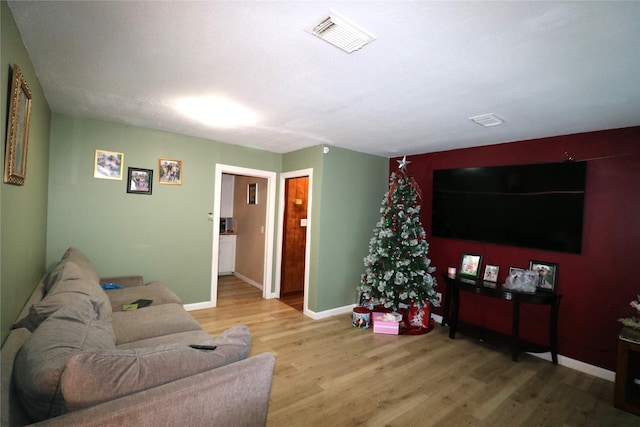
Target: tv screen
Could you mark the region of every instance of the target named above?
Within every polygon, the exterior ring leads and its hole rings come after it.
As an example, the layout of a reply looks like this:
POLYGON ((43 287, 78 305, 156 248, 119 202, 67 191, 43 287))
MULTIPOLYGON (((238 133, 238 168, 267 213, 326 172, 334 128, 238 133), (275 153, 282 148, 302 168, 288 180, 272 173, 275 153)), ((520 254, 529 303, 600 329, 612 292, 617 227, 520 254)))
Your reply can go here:
POLYGON ((562 163, 535 164, 439 170, 433 170, 432 236, 434 236, 572 253, 581 253, 586 170, 586 162, 566 162, 562 163))

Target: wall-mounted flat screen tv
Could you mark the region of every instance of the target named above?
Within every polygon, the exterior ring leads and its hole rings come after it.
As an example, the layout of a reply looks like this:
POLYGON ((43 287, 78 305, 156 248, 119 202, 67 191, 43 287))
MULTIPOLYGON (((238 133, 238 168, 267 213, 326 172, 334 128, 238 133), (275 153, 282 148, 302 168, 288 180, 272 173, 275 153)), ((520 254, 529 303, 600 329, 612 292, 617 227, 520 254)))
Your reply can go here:
POLYGON ((586 173, 586 162, 576 162, 572 162, 434 170, 433 177, 432 236, 442 237, 579 254, 582 248, 583 220, 586 173))

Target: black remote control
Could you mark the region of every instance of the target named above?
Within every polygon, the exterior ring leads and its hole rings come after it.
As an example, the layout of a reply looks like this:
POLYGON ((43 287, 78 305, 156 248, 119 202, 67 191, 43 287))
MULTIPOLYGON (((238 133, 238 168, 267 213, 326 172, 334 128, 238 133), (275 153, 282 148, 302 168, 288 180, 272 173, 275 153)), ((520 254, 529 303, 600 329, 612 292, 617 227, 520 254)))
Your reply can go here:
POLYGON ((208 345, 190 344, 192 345, 188 345, 192 348, 202 350, 214 350, 218 347, 213 345, 208 345))

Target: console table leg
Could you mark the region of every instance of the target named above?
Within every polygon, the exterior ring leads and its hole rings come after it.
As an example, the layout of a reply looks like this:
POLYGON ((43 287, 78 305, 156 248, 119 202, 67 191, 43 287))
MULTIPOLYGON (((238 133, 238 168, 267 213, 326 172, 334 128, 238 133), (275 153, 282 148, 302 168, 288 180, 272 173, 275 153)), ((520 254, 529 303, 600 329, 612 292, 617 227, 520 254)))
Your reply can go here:
POLYGON ((519 325, 520 305, 519 301, 515 300, 512 305, 512 341, 511 346, 512 356, 512 360, 518 362, 519 346, 519 325))
POLYGON ((557 299, 551 306, 550 331, 549 330, 550 342, 550 347, 552 358, 552 362, 557 365, 558 361, 558 357, 557 336, 557 327, 559 311, 559 302, 557 299))
POLYGON ((453 285, 452 287, 447 281, 447 285, 445 291, 444 298, 443 313, 441 325, 444 326, 447 324, 450 324, 449 314, 450 312, 450 304, 452 289, 453 285))
POLYGON ((454 339, 456 333, 458 321, 459 309, 460 299, 459 295, 459 291, 456 286, 452 286, 452 299, 453 301, 452 314, 448 321, 450 328, 449 335, 450 339, 454 339))

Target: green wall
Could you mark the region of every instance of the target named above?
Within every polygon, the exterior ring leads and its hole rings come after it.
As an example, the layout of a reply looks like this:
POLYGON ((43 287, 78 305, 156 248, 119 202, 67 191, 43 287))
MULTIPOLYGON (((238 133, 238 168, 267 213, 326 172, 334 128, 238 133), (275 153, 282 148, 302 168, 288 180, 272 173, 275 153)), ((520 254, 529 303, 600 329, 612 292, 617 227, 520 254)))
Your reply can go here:
POLYGON ((363 259, 368 253, 368 246, 372 235, 372 231, 380 217, 379 209, 381 200, 388 187, 388 159, 338 148, 331 147, 330 152, 324 155, 321 205, 318 241, 319 249, 319 274, 317 286, 318 300, 318 312, 357 302, 356 287, 364 270, 363 259))
POLYGON ((142 274, 146 281, 161 280, 177 293, 185 304, 208 301, 210 296, 213 225, 207 215, 213 208, 215 165, 219 163, 236 166, 279 172, 282 155, 176 134, 95 120, 75 118, 54 113, 52 121, 47 263, 49 267, 58 260, 69 246, 77 247, 93 260, 100 275, 142 274), (110 180, 93 178, 95 149, 124 153, 123 175, 125 179, 128 167, 151 169, 155 172, 152 195, 126 194, 126 180, 110 180), (183 160, 182 186, 162 185, 157 183, 158 158, 183 160))
POLYGON ((355 287, 363 270, 362 259, 366 255, 371 232, 378 218, 379 202, 387 186, 388 159, 333 147, 324 155, 322 145, 282 155, 170 133, 100 121, 54 114, 52 120, 47 263, 50 268, 71 245, 86 253, 95 263, 100 275, 143 274, 147 281, 158 280, 168 284, 187 304, 208 301, 210 295, 213 224, 206 216, 213 208, 213 193, 216 163, 279 172, 313 168, 313 184, 309 309, 318 312, 355 303, 355 287), (95 149, 124 152, 124 176, 127 167, 152 168, 157 175, 159 157, 183 160, 183 182, 181 186, 158 185, 155 175, 152 196, 126 193, 126 180, 93 179, 95 149))
MULTIPOLYGON (((11 72, 12 65, 17 64, 23 73, 32 93, 31 121, 28 144, 26 178, 24 186, 0 184, 0 303, 1 340, 4 341, 21 308, 45 270, 46 232, 49 146, 50 111, 40 85, 6 2, 2 1, 0 5, 1 26, 0 65, 0 122, 0 132, 4 143, 6 137, 6 131, 11 72)), ((4 168, 4 144, 2 143, 0 166, 4 168)))
POLYGON ((324 145, 311 148, 283 155, 283 171, 292 171, 309 168, 313 168, 313 181, 312 220, 309 275, 309 289, 308 302, 310 310, 318 312, 353 304, 357 298, 355 289, 364 270, 363 259, 368 254, 368 244, 372 236, 372 231, 379 218, 379 207, 381 199, 388 187, 388 159, 330 146, 328 153, 324 154, 324 145))

